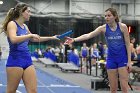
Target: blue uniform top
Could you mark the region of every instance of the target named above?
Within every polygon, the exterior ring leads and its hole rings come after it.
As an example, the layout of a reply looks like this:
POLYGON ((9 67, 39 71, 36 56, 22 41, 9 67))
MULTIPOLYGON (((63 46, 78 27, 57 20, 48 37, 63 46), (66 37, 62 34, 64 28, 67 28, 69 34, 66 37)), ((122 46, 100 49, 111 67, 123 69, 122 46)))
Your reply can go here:
MULTIPOLYGON (((25 53, 25 55, 29 54, 29 50, 28 45, 29 39, 26 40, 22 42, 14 44, 12 43, 11 42, 9 38, 8 36, 8 40, 10 49, 9 55, 19 55, 21 52, 23 56, 25 53)), ((17 21, 13 21, 16 23, 17 27, 17 30, 16 35, 19 36, 28 34, 28 32, 25 27, 24 25, 24 28, 21 28, 16 22, 17 21)))
MULTIPOLYGON (((9 36, 8 39, 10 50, 9 55, 7 61, 6 67, 19 67, 25 69, 32 65, 33 65, 30 52, 29 51, 28 45, 29 39, 27 39, 22 42, 14 44, 11 42, 9 36)), ((17 30, 16 35, 19 36, 28 34, 28 32, 26 28, 25 29, 25 25, 24 28, 21 28, 16 22, 17 21, 13 21, 16 23, 17 27, 17 30)))
POLYGON ((99 57, 99 52, 96 48, 93 52, 93 54, 97 57, 99 57))
POLYGON ((116 31, 112 31, 109 26, 110 25, 106 24, 106 28, 105 37, 107 42, 108 48, 108 57, 107 55, 108 58, 117 57, 127 57, 127 52, 124 38, 123 34, 120 28, 118 23, 117 22, 117 27, 116 31))
POLYGON ((84 47, 82 49, 82 56, 85 57, 86 57, 88 53, 88 49, 84 47))

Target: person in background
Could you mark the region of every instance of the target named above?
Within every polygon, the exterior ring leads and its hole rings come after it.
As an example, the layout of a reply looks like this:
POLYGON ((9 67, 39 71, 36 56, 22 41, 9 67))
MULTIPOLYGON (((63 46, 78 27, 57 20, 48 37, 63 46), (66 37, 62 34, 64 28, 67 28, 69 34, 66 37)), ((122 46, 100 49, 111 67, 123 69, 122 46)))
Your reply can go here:
POLYGON ((106 44, 103 45, 104 49, 104 60, 106 61, 107 56, 108 52, 108 48, 106 44))
POLYGON ((60 46, 60 56, 59 57, 60 63, 64 62, 64 57, 65 59, 64 55, 65 57, 65 47, 63 43, 61 41, 60 46))
POLYGON ((42 52, 40 48, 39 49, 38 47, 37 52, 39 56, 39 58, 43 57, 43 56, 42 52))
POLYGON ((133 60, 137 59, 137 56, 136 49, 135 49, 133 44, 131 43, 130 43, 131 55, 131 60, 133 60))
POLYGON ((28 28, 28 27, 24 22, 29 20, 31 14, 30 7, 26 4, 22 3, 18 3, 15 7, 10 9, 8 12, 6 17, 2 25, 3 33, 4 31, 7 36, 10 48, 9 54, 6 66, 7 78, 7 88, 6 93, 16 93, 16 91, 20 82, 21 78, 22 79, 24 84, 27 91, 27 93, 37 93, 37 81, 35 69, 32 62, 31 57, 31 55, 29 51, 28 44, 29 41, 36 42, 41 42, 51 40, 57 40, 56 36, 44 37, 40 37, 40 36, 36 34, 32 34, 28 28))
POLYGON ((130 43, 131 55, 131 60, 133 60, 137 58, 136 50, 136 46, 135 43, 136 39, 135 38, 131 36, 130 39, 130 43))
POLYGON ((60 50, 59 46, 55 46, 54 52, 56 57, 56 60, 59 64, 60 60, 60 50))
POLYGON ((97 47, 97 43, 94 43, 91 48, 91 52, 90 50, 91 54, 91 64, 95 66, 96 65, 96 61, 99 59, 99 51, 97 47))
POLYGON ((136 44, 135 43, 136 39, 132 36, 130 38, 130 43, 132 43, 134 48, 136 48, 136 44))
POLYGON ((119 18, 116 9, 112 8, 107 8, 109 9, 105 10, 105 18, 106 24, 104 24, 98 27, 93 31, 89 33, 82 35, 78 37, 74 38, 67 37, 65 44, 70 44, 74 42, 78 42, 82 41, 87 40, 96 36, 102 33, 104 34, 107 43, 108 49, 108 54, 106 60, 107 61, 106 65, 108 76, 110 87, 110 89, 111 93, 116 93, 118 88, 118 77, 119 75, 119 79, 121 87, 122 93, 128 93, 128 78, 129 72, 130 72, 132 68, 131 61, 130 42, 130 41, 128 29, 126 25, 126 24, 119 22, 119 18))
POLYGON ((87 63, 87 58, 89 54, 89 49, 86 44, 87 43, 83 43, 83 46, 81 48, 81 54, 83 65, 84 68, 87 64, 86 61, 87 63))
POLYGON ((100 41, 99 40, 97 47, 98 47, 100 59, 103 60, 104 58, 104 52, 103 43, 100 41))
POLYGON ((138 71, 136 72, 140 71, 140 46, 139 46, 136 48, 137 58, 136 62, 133 63, 132 68, 132 72, 134 72, 138 71))

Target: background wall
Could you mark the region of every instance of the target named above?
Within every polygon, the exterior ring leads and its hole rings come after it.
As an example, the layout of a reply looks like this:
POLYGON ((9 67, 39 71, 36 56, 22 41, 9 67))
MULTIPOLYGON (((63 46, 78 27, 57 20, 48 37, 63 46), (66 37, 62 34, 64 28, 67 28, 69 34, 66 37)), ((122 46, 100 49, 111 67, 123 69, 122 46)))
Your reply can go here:
MULTIPOLYGON (((139 13, 140 7, 140 0, 4 0, 2 5, 0 5, 0 22, 1 24, 4 19, 6 15, 6 14, 9 9, 14 7, 18 2, 23 2, 28 4, 31 8, 32 15, 30 21, 26 24, 30 26, 29 27, 32 33, 36 33, 45 36, 45 35, 49 36, 57 34, 61 34, 69 29, 74 29, 75 33, 70 37, 76 37, 82 34, 88 33, 89 32, 93 30, 100 25, 104 24, 104 12, 107 8, 112 7, 116 8, 118 12, 120 17, 120 21, 121 21, 127 24, 127 25, 131 27, 131 31, 130 35, 134 36, 135 37, 138 44, 139 44, 140 40, 140 12, 139 13)), ((52 41, 48 41, 50 42, 38 43, 31 43, 30 42, 29 47, 32 52, 36 48, 45 48, 49 45, 53 45, 54 46, 59 44, 61 42, 52 41)), ((3 52, 4 50, 3 58, 6 58, 9 50, 8 45, 6 38, 7 37, 3 35, 5 34, 0 34, 0 47, 1 45, 3 52)), ((105 42, 103 35, 101 35, 97 37, 84 42, 86 42, 89 46, 94 42, 102 41, 105 42)), ((75 44, 75 46, 81 46, 83 42, 80 42, 75 44)))

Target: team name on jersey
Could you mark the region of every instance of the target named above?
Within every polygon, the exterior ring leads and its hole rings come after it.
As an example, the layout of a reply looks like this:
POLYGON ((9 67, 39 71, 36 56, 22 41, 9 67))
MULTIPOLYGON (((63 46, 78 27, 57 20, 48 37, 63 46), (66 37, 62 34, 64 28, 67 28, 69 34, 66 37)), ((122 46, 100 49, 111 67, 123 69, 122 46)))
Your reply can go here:
POLYGON ((114 39, 121 39, 123 37, 119 36, 111 36, 107 38, 111 40, 114 39))

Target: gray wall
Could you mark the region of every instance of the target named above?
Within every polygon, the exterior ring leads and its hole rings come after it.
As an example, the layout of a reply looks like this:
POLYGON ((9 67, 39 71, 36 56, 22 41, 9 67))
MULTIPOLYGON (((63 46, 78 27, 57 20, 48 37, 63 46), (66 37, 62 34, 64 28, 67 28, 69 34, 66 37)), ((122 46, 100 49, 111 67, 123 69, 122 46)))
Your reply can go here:
MULTIPOLYGON (((134 19, 139 20, 140 18, 140 11, 139 13, 140 5, 140 0, 120 0, 125 2, 123 4, 122 2, 120 3, 116 2, 110 3, 115 0, 23 0, 23 1, 28 3, 29 5, 33 6, 36 10, 32 9, 37 13, 42 12, 44 14, 51 16, 61 16, 59 15, 55 15, 58 13, 65 14, 70 14, 68 15, 77 14, 81 14, 88 17, 95 15, 103 15, 105 10, 111 6, 117 9, 118 11, 118 12, 122 18, 122 19, 126 19, 130 20, 134 19), (54 14, 55 12, 56 14, 54 14), (50 13, 52 14, 49 14, 50 13)), ((81 16, 75 15, 76 17, 80 17, 81 16)), ((119 0, 116 0, 117 1, 119 0)))
MULTIPOLYGON (((118 2, 114 2, 114 0, 19 0, 22 2, 28 3, 31 7, 32 13, 33 11, 33 16, 37 16, 44 17, 48 16, 53 17, 70 17, 81 18, 85 18, 98 17, 103 16, 105 10, 110 7, 113 7, 117 9, 119 14, 120 14, 120 18, 124 20, 138 20, 139 26, 140 24, 139 19, 140 21, 140 11, 139 13, 140 7, 140 0, 119 0, 121 3, 118 2)), ((4 0, 4 4, 2 5, 0 5, 1 9, 0 10, 0 22, 1 24, 5 16, 5 14, 12 6, 13 8, 16 3, 16 2, 12 0, 4 0)), ((0 47, 1 45, 4 52, 5 50, 4 58, 6 58, 9 50, 8 48, 8 44, 6 38, 3 34, 0 34, 0 47)), ((139 31, 140 29, 138 25, 138 27, 139 31)), ((139 35, 140 33, 140 32, 138 33, 139 35)), ((140 41, 140 38, 139 39, 140 41)))

